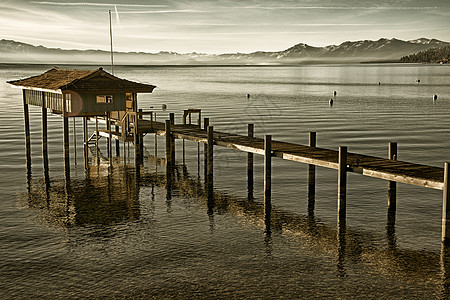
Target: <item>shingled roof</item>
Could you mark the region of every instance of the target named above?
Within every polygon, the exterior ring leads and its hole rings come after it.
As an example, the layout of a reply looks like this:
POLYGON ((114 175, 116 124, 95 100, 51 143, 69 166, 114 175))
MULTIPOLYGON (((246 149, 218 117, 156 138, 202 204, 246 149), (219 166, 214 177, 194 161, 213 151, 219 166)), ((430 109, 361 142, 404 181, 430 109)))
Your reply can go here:
POLYGON ((152 85, 139 83, 119 78, 108 73, 101 68, 94 70, 61 69, 57 67, 55 67, 42 74, 19 80, 9 81, 7 83, 24 88, 52 90, 58 92, 65 90, 83 91, 87 92, 92 91, 125 92, 135 92, 139 93, 152 92, 156 86, 152 85))

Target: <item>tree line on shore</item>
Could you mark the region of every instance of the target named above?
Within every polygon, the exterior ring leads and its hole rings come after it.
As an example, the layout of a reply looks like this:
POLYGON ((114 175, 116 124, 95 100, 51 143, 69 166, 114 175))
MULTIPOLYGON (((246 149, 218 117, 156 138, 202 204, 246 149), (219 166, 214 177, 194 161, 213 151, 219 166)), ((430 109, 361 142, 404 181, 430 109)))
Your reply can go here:
POLYGON ((405 63, 440 63, 444 64, 449 63, 450 57, 450 46, 447 46, 439 48, 432 48, 425 51, 421 51, 412 55, 404 56, 400 59, 400 62, 405 63))

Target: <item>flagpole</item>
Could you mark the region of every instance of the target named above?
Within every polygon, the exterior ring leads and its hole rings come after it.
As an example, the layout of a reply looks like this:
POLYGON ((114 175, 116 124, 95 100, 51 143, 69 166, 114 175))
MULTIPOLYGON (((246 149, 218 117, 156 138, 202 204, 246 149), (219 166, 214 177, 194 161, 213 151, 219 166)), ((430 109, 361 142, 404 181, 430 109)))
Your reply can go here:
POLYGON ((113 51, 113 44, 112 27, 111 14, 111 10, 109 10, 109 16, 110 34, 110 44, 111 62, 111 72, 114 76, 114 68, 113 51))

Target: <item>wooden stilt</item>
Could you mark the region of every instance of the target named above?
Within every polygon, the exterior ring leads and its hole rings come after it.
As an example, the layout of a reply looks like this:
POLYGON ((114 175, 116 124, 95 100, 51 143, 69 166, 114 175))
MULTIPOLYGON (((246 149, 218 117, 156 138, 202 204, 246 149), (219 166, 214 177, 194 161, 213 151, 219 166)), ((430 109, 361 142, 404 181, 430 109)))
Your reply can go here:
MULTIPOLYGON (((119 139, 116 139, 115 147, 116 149, 116 156, 119 157, 120 155, 120 143, 119 139)), ((120 136, 120 132, 119 127, 118 125, 115 125, 115 133, 118 138, 120 136)))
MULTIPOLYGON (((144 150, 144 137, 143 133, 139 133, 139 137, 140 157, 141 161, 143 160, 144 150)), ((143 119, 143 115, 141 114, 143 110, 141 109, 139 109, 139 113, 138 120, 142 120, 143 119)))
POLYGON ((207 179, 208 195, 208 199, 212 199, 213 191, 213 155, 214 139, 213 135, 214 131, 214 127, 212 126, 208 126, 207 129, 207 141, 208 141, 207 145, 208 149, 207 154, 207 179))
MULTIPOLYGON (((248 198, 249 200, 253 199, 254 179, 254 157, 253 153, 248 153, 247 156, 247 176, 248 182, 247 180, 248 186, 247 184, 248 198)), ((254 124, 248 124, 248 137, 253 139, 254 135, 254 124)))
POLYGON ((63 118, 63 132, 64 150, 65 166, 65 170, 66 178, 70 178, 70 167, 69 146, 69 129, 68 118, 69 117, 65 116, 63 118))
POLYGON ((24 118, 25 140, 26 144, 26 156, 27 170, 29 170, 29 174, 31 174, 31 142, 30 129, 30 125, 29 110, 26 97, 26 90, 24 89, 22 90, 23 94, 23 98, 24 118))
POLYGON ((134 125, 133 130, 134 143, 135 153, 135 164, 137 165, 141 163, 141 156, 140 149, 141 151, 140 142, 139 131, 138 127, 139 121, 137 116, 136 113, 133 117, 133 121, 134 125))
POLYGON ((264 202, 265 218, 266 232, 271 232, 271 207, 272 209, 271 200, 271 171, 272 143, 272 135, 265 135, 264 144, 264 202))
POLYGON ((172 144, 171 129, 171 121, 166 119, 165 124, 165 149, 166 169, 166 185, 169 186, 171 185, 172 162, 172 155, 171 150, 172 152, 172 147, 171 142, 172 144))
POLYGON ((88 163, 88 137, 89 139, 88 132, 88 126, 87 117, 83 117, 83 150, 85 166, 87 169, 88 163))
MULTIPOLYGON (((173 135, 171 135, 172 140, 171 143, 172 148, 171 153, 172 156, 171 161, 172 164, 175 165, 176 157, 175 158, 176 151, 175 147, 176 149, 175 139, 173 135)), ((172 126, 175 125, 175 118, 174 113, 170 113, 169 115, 170 121, 172 126)))
MULTIPOLYGON (((388 184, 388 209, 395 212, 396 208, 396 193, 397 183, 393 181, 389 181, 388 184)), ((397 144, 398 143, 393 142, 389 143, 389 151, 388 155, 390 160, 397 160, 397 144)))
POLYGON ((46 185, 49 184, 49 174, 48 169, 49 171, 48 150, 48 138, 47 131, 48 133, 47 126, 47 112, 46 103, 45 92, 42 92, 42 150, 43 158, 44 178, 44 182, 46 185))
MULTIPOLYGON (((309 216, 314 214, 315 202, 315 169, 316 171, 315 165, 308 165, 308 212, 309 216)), ((316 132, 309 132, 309 147, 316 147, 316 132)))
POLYGON ((107 143, 107 147, 108 155, 109 165, 112 166, 112 130, 111 121, 110 112, 107 112, 106 118, 108 134, 107 143))
POLYGON ((77 152, 76 135, 76 119, 77 118, 73 117, 73 147, 74 151, 75 165, 76 163, 77 152))
MULTIPOLYGON (((206 144, 204 144, 203 154, 204 156, 204 177, 205 183, 207 180, 207 161, 208 145, 206 144)), ((209 125, 209 118, 204 118, 204 131, 206 132, 209 125)))
POLYGON ((444 170, 444 180, 443 197, 442 220, 442 243, 446 245, 450 245, 450 189, 449 185, 450 177, 450 172, 449 163, 445 161, 444 170))
POLYGON ((99 133, 98 122, 98 118, 99 117, 95 116, 95 123, 96 137, 95 141, 96 151, 97 162, 99 162, 99 133))
POLYGON ((338 221, 345 221, 346 215, 346 196, 347 174, 347 147, 343 146, 339 146, 339 166, 338 173, 339 171, 338 180, 338 221))

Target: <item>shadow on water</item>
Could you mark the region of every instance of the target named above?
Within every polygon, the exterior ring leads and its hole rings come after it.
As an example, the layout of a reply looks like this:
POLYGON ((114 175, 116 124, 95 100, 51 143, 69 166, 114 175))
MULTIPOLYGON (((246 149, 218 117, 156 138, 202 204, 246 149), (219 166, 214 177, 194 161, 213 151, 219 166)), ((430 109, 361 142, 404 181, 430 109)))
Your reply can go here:
POLYGON ((343 219, 335 225, 327 225, 314 216, 314 193, 307 194, 308 211, 305 215, 282 210, 272 207, 270 223, 266 221, 263 202, 253 198, 253 192, 249 191, 248 197, 239 198, 217 190, 206 182, 202 182, 200 175, 191 176, 185 166, 175 165, 168 176, 157 167, 166 165, 164 159, 147 156, 143 166, 136 168, 131 164, 116 163, 111 169, 107 164, 87 165, 84 178, 57 178, 33 179, 30 170, 27 174, 28 182, 27 193, 20 198, 27 203, 22 206, 36 211, 39 218, 50 225, 64 228, 89 225, 99 225, 106 226, 119 222, 133 222, 141 218, 139 195, 141 187, 163 187, 166 191, 167 212, 171 212, 171 202, 174 195, 200 203, 205 209, 210 221, 210 230, 214 233, 215 215, 229 214, 243 220, 242 224, 259 228, 264 236, 264 250, 269 257, 272 253, 274 234, 282 235, 296 239, 309 248, 311 252, 321 252, 335 257, 336 269, 336 278, 347 278, 348 265, 358 262, 378 274, 420 284, 424 282, 441 286, 441 295, 443 299, 450 296, 450 249, 443 246, 441 253, 404 249, 398 247, 395 234, 395 212, 391 208, 387 213, 386 237, 380 237, 375 234, 353 229, 343 219), (374 241, 384 240, 384 243, 374 241))

